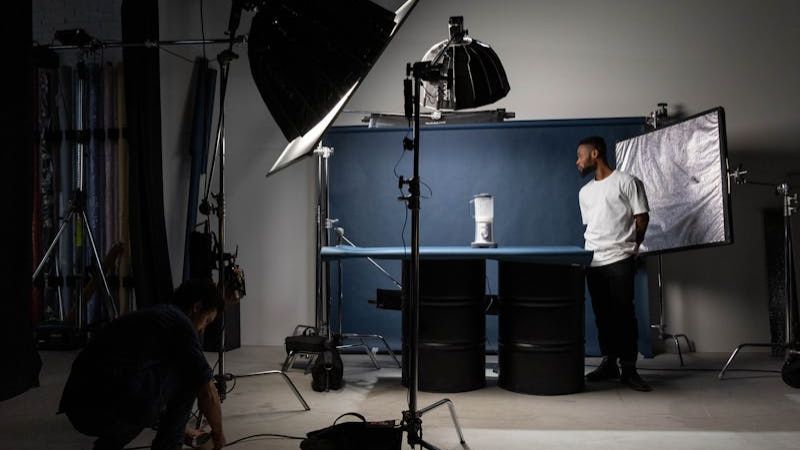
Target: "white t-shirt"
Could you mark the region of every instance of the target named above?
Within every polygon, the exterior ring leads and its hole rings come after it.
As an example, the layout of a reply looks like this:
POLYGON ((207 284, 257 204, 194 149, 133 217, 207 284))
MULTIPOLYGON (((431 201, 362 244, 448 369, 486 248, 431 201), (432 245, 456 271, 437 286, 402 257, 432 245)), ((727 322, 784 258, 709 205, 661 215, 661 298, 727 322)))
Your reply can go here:
POLYGON ((636 245, 635 241, 636 235, 634 215, 650 212, 643 184, 631 175, 615 170, 607 177, 599 181, 593 179, 580 189, 579 200, 583 224, 586 225, 585 238, 585 248, 594 252, 591 267, 603 266, 623 260, 634 253, 636 245))

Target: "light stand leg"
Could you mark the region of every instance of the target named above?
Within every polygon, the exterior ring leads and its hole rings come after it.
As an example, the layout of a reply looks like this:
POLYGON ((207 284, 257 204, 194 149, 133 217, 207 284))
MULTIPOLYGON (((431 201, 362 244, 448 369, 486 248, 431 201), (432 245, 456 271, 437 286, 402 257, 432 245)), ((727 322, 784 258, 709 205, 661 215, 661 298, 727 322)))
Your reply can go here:
POLYGON ((287 356, 282 367, 282 371, 287 372, 285 371, 291 370, 290 369, 294 362, 295 357, 296 359, 296 354, 292 351, 290 351, 287 355, 287 356))
POLYGON ((369 357, 375 369, 378 370, 381 368, 373 352, 366 344, 362 336, 357 334, 342 334, 343 320, 343 291, 342 287, 343 279, 343 273, 341 259, 337 263, 338 284, 337 291, 337 329, 336 338, 340 344, 337 345, 337 349, 362 348, 369 357), (343 344, 345 338, 360 339, 361 344, 343 344))
POLYGON ((420 417, 430 411, 441 406, 446 405, 448 406, 451 417, 452 420, 456 429, 460 444, 464 445, 466 443, 456 414, 454 405, 451 400, 445 398, 427 407, 420 409, 418 413, 420 417))
MULTIPOLYGON (((383 345, 396 364, 398 368, 401 368, 401 364, 386 340, 382 335, 374 334, 343 333, 343 273, 341 260, 337 260, 338 285, 337 290, 338 326, 338 334, 342 342, 346 339, 359 339, 371 358, 376 369, 380 368, 374 353, 370 348, 366 346, 364 339, 373 339, 382 341, 383 345)), ((371 258, 366 259, 381 272, 392 280, 398 287, 403 287, 387 271, 371 258)), ((348 245, 357 246, 346 237, 342 228, 337 228, 337 245, 341 245, 345 241, 348 245)), ((341 349, 347 346, 340 346, 341 349)))
POLYGON ((81 213, 83 218, 83 222, 88 236, 90 245, 98 268, 99 276, 101 278, 107 297, 107 303, 110 304, 113 315, 112 319, 118 317, 119 313, 108 285, 105 275, 105 268, 104 268, 97 249, 89 222, 84 209, 81 213))
POLYGON ((780 347, 781 344, 754 343, 753 343, 745 343, 739 345, 734 349, 726 363, 723 368, 718 375, 718 379, 722 380, 733 361, 738 354, 741 349, 747 347, 780 347))
POLYGON ((56 245, 59 241, 66 227, 71 221, 75 212, 75 210, 71 208, 68 213, 66 217, 62 220, 62 224, 56 234, 48 248, 37 267, 33 273, 32 277, 32 281, 35 281, 37 277, 43 268, 45 264, 49 258, 56 245))
POLYGON ((362 344, 348 344, 338 345, 336 348, 340 350, 347 349, 355 348, 359 348, 363 349, 370 359, 375 369, 379 370, 381 367, 376 358, 374 354, 368 346, 362 340, 362 344))
POLYGON ((658 293, 660 314, 659 323, 651 325, 651 329, 657 329, 659 333, 659 339, 663 340, 672 339, 675 345, 678 354, 681 368, 685 366, 679 338, 685 338, 687 349, 689 352, 693 351, 693 347, 687 335, 683 334, 670 334, 666 332, 667 328, 665 318, 665 305, 663 293, 662 270, 662 255, 658 254, 658 293))
MULTIPOLYGON (((72 222, 73 217, 76 212, 73 206, 71 206, 66 215, 62 220, 61 224, 57 232, 34 272, 32 276, 32 282, 34 282, 44 267, 44 266, 49 259, 56 246, 59 242, 68 225, 72 222)), ((59 321, 63 322, 65 317, 64 310, 64 302, 62 292, 62 283, 59 283, 57 290, 57 294, 59 311, 58 317, 59 321)), ((60 276, 59 264, 57 261, 55 267, 57 277, 60 276)), ((62 279, 66 281, 66 276, 62 279)), ((63 283, 65 287, 67 283, 63 283)))
POLYGON ((311 410, 309 406, 294 384, 284 371, 280 370, 270 370, 268 371, 264 371, 241 375, 233 376, 236 378, 241 378, 257 376, 264 375, 270 375, 277 374, 281 375, 284 380, 289 386, 296 397, 303 407, 305 411, 311 410))
POLYGON ((398 368, 401 368, 401 364, 389 345, 384 336, 376 334, 365 334, 341 333, 342 339, 361 339, 362 343, 364 342, 364 339, 372 339, 381 341, 384 347, 387 351, 394 361, 398 368))
MULTIPOLYGON (((59 310, 58 319, 60 322, 64 322, 64 301, 62 289, 63 289, 61 281, 58 284, 57 290, 58 306, 59 310)), ((60 263, 55 265, 56 278, 61 279, 60 263)), ((61 257, 59 252, 59 261, 61 257)))

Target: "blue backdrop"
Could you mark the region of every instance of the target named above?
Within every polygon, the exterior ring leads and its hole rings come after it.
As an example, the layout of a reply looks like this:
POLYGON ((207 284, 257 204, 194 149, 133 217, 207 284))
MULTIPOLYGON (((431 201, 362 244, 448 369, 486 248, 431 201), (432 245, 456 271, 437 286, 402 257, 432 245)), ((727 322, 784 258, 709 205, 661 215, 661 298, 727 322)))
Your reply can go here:
MULTIPOLYGON (((501 246, 560 245, 583 245, 583 230, 578 203, 578 189, 590 179, 580 177, 575 166, 577 141, 586 136, 601 135, 607 140, 612 167, 614 143, 644 132, 644 117, 611 119, 513 121, 500 124, 435 126, 423 128, 420 141, 420 172, 423 183, 420 219, 420 237, 422 246, 447 245, 469 246, 474 237, 474 222, 470 214, 469 201, 477 193, 488 193, 494 195, 494 240, 501 246)), ((412 153, 402 151, 402 140, 411 130, 396 128, 334 127, 323 138, 324 145, 335 148, 329 163, 331 218, 337 218, 347 237, 360 246, 397 246, 410 244, 410 213, 403 202, 398 201, 397 175, 412 176, 412 153)), ((393 349, 400 349, 400 311, 378 310, 367 301, 375 298, 376 288, 395 289, 393 282, 365 260, 347 260, 340 263, 343 273, 343 332, 385 335, 393 349)), ((645 356, 652 356, 650 341, 647 278, 642 270, 637 277, 637 314, 639 318, 640 350, 645 356)), ((593 316, 587 292, 586 315, 586 351, 588 355, 599 355, 593 316)), ((487 315, 487 351, 497 351, 497 319, 487 315)), ((497 293, 497 263, 490 260, 487 264, 487 293, 497 293)), ((379 261, 400 282, 401 272, 399 261, 379 261)), ((337 263, 332 263, 332 293, 336 293, 337 263)))

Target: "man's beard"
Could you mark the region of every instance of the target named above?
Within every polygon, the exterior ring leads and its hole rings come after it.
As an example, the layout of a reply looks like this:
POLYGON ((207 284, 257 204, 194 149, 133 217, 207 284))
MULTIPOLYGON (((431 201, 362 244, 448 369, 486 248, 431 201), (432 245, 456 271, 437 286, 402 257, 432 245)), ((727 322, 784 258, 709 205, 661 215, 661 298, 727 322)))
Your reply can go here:
POLYGON ((590 166, 585 166, 580 172, 580 173, 582 177, 586 177, 591 174, 596 170, 596 165, 592 165, 590 166))

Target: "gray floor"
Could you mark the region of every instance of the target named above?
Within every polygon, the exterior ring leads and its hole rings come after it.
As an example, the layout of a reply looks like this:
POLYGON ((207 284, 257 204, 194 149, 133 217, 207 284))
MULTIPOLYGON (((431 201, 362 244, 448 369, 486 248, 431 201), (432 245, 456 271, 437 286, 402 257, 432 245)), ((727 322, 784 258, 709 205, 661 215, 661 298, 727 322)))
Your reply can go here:
MULTIPOLYGON (((652 393, 637 393, 613 383, 590 385, 583 393, 551 397, 517 394, 498 388, 491 370, 487 387, 477 391, 447 395, 454 403, 470 449, 656 449, 800 449, 800 392, 782 383, 779 373, 734 371, 722 382, 716 377, 726 358, 725 354, 689 354, 686 359, 688 369, 710 369, 705 371, 680 370, 676 355, 666 354, 641 362, 642 373, 655 389, 652 393)), ((407 408, 407 391, 399 385, 399 373, 387 355, 379 356, 384 368, 374 371, 365 355, 345 355, 345 388, 337 392, 317 393, 310 389, 311 376, 296 368, 289 373, 312 408, 305 413, 280 376, 265 376, 239 379, 223 405, 225 429, 229 442, 252 434, 277 433, 300 436, 309 431, 329 425, 340 413, 358 411, 372 420, 395 419, 407 408)), ((54 413, 74 352, 42 352, 41 386, 15 398, 0 403, 0 449, 90 449, 92 440, 73 431, 67 419, 54 413)), ((226 353, 226 371, 238 374, 278 368, 284 356, 280 347, 248 347, 226 353)), ((425 439, 445 449, 461 449, 446 408, 438 408, 423 417, 425 439)), ((739 356, 734 367, 778 371, 783 361, 760 353, 746 353, 739 356)), ((234 449, 299 449, 299 441, 273 438, 260 438, 235 444, 234 449)), ((440 394, 420 393, 417 405, 423 407, 445 397, 440 394)), ((147 445, 153 434, 146 430, 131 446, 147 445)), ((598 361, 591 358, 587 360, 587 370, 598 361)), ((208 354, 209 360, 214 362, 216 355, 208 354)))

